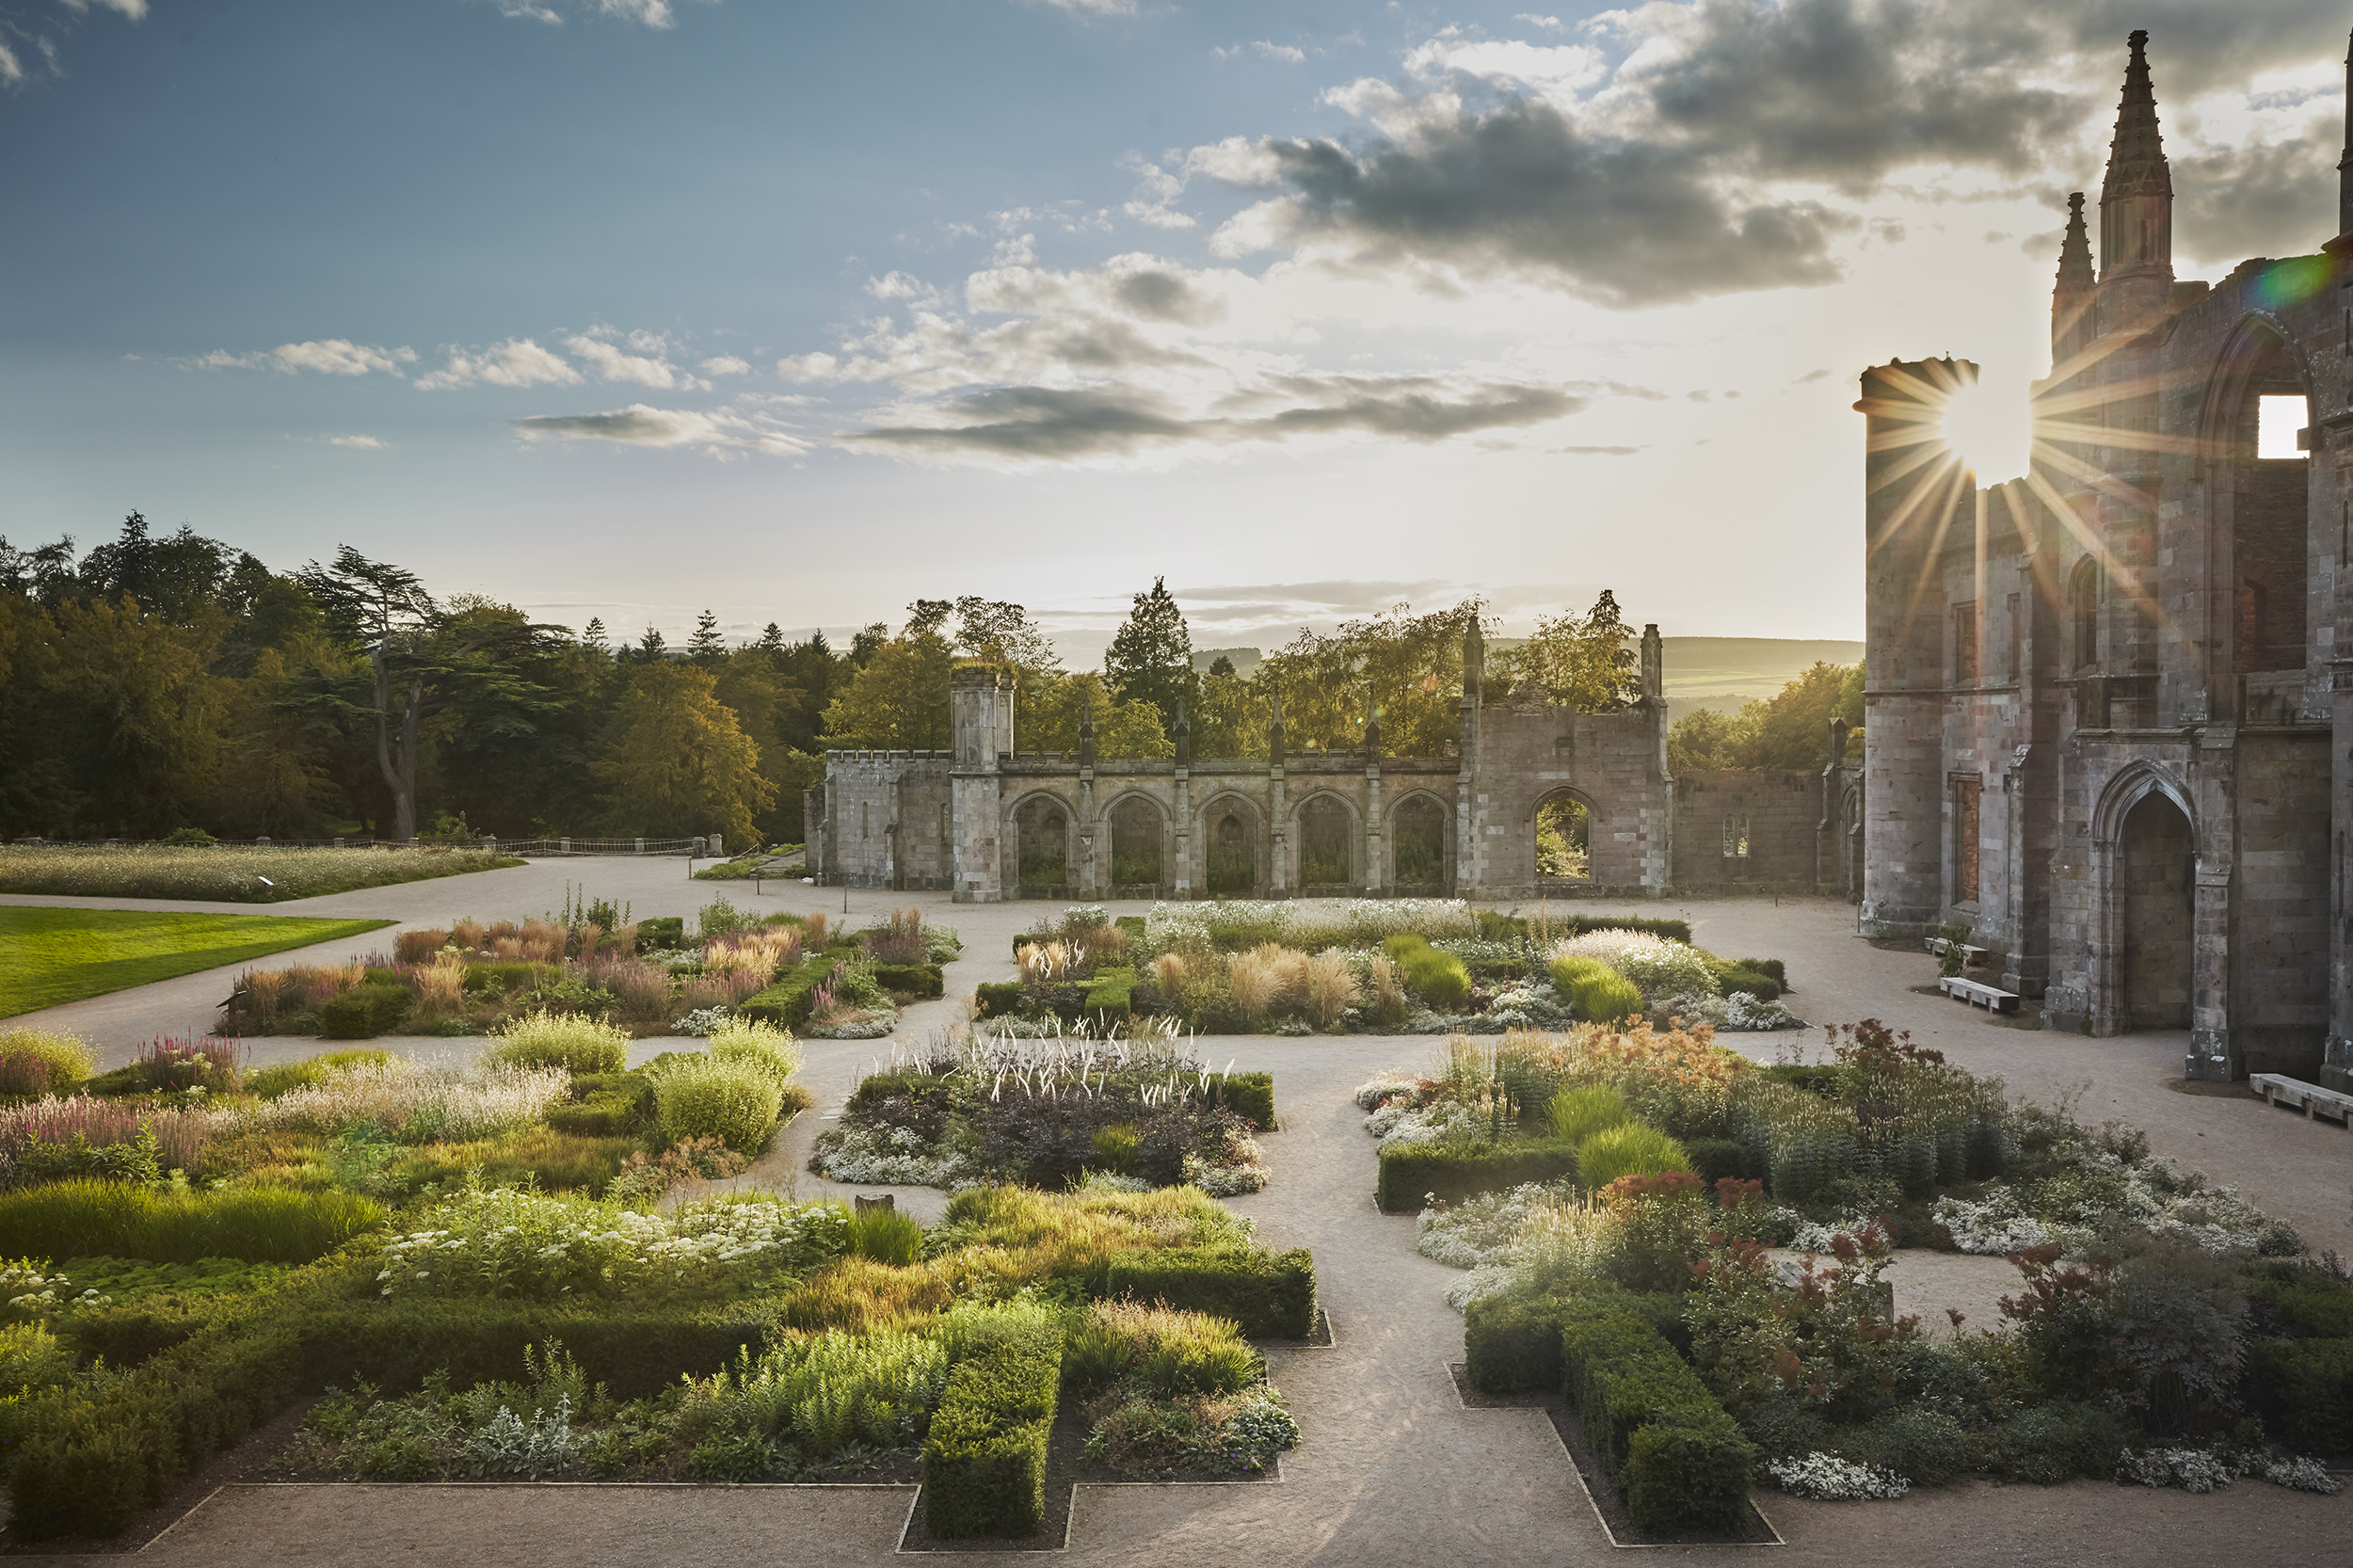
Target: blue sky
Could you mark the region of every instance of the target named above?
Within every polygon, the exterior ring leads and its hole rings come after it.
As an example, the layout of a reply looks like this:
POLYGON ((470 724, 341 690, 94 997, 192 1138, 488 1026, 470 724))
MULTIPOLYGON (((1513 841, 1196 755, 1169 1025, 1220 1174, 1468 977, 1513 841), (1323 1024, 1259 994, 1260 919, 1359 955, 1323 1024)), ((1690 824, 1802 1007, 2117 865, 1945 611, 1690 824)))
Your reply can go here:
POLYGON ((708 604, 738 633, 899 619, 909 599, 971 593, 1021 600, 1086 661, 1135 593, 1166 573, 1203 644, 1280 641, 1301 623, 1484 592, 1513 623, 1612 585, 1632 615, 1675 632, 1837 637, 1860 632, 1858 369, 1890 355, 1974 354, 2006 390, 2037 375, 2064 192, 2096 184, 2129 27, 2146 25, 2177 180, 2181 272, 2217 278, 2242 254, 2310 251, 2333 227, 2345 8, 2282 0, 2257 8, 2107 0, 1751 0, 1540 12, 1497 6, 864 0, 848 7, 700 0, 404 0, 404 4, 0 0, 0 529, 15 543, 104 536, 132 507, 295 565, 345 542, 419 569, 439 591, 487 591, 559 622, 680 631, 708 604))

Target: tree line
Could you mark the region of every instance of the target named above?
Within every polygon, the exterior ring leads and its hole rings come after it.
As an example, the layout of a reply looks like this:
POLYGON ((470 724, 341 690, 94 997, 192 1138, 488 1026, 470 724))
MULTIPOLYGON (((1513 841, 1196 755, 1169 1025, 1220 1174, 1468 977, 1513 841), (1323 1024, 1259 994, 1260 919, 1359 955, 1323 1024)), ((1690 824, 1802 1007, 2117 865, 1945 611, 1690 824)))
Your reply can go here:
MULTIPOLYGON (((113 540, 79 553, 71 537, 28 550, 0 538, 0 836, 154 838, 193 826, 224 838, 682 836, 722 831, 732 843, 802 840, 802 789, 820 778, 826 748, 948 748, 950 671, 970 660, 1005 665, 1017 680, 1016 741, 1023 751, 1073 752, 1088 716, 1100 756, 1169 757, 1181 716, 1196 757, 1265 757, 1278 700, 1290 750, 1356 750, 1375 722, 1387 754, 1437 756, 1458 738, 1464 632, 1482 601, 1416 613, 1409 605, 1293 638, 1243 678, 1225 659, 1196 672, 1186 618, 1162 581, 1138 594, 1099 670, 1068 671, 1023 605, 976 597, 914 600, 898 631, 877 621, 836 649, 820 632, 794 642, 772 621, 757 640, 729 644, 709 610, 679 648, 649 627, 635 642, 613 643, 600 619, 575 633, 481 593, 433 594, 414 572, 347 546, 289 572, 186 527, 160 535, 134 512, 113 540)), ((1605 591, 1590 613, 1546 617, 1533 636, 1489 657, 1490 698, 1529 680, 1581 709, 1620 707, 1640 696, 1636 662, 1615 598, 1605 591)))

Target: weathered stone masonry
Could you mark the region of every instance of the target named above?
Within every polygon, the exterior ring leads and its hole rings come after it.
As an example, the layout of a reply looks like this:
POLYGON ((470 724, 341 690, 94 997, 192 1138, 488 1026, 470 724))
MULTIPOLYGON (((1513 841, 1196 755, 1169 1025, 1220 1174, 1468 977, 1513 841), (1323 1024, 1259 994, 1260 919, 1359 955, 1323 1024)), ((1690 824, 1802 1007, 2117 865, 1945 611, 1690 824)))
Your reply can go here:
MULTIPOLYGON (((1466 631, 1460 755, 1434 759, 1383 756, 1376 720, 1364 750, 1293 754, 1285 747, 1278 702, 1266 759, 1194 759, 1180 719, 1174 759, 1096 759, 1089 722, 1073 755, 1023 754, 1014 747, 1015 690, 1006 671, 979 665, 952 672, 949 751, 828 752, 825 781, 806 792, 810 868, 828 884, 950 891, 960 903, 1049 898, 1449 894, 1494 899, 1658 894, 1673 888, 1824 888, 1853 897, 1862 771, 1836 760, 1820 772, 1709 773, 1682 783, 1668 775, 1661 647, 1655 625, 1643 635, 1641 700, 1624 711, 1588 714, 1552 704, 1535 687, 1490 695, 1478 627, 1466 631), (1537 815, 1545 804, 1567 796, 1586 807, 1591 875, 1569 881, 1537 874, 1537 815)), ((1844 725, 1825 738, 1830 757, 1844 759, 1844 725)))
POLYGON ((2102 199, 2097 269, 2081 196, 2073 198, 2053 300, 2053 374, 2034 392, 2039 452, 2032 476, 1983 489, 1939 436, 1943 406, 1977 379, 1966 361, 1895 362, 1865 372, 1858 408, 1867 416, 1865 823, 1862 899, 1866 931, 1905 936, 1958 920, 1998 954, 2004 984, 2042 1000, 2049 1028, 2105 1034, 2148 1028, 2186 1029, 2185 1071, 2217 1080, 2266 1069, 2353 1088, 2353 1005, 2343 860, 2353 803, 2353 664, 2341 657, 2349 607, 2340 583, 2352 547, 2353 123, 2334 238, 2312 257, 2245 262, 2218 285, 2174 280, 2170 253, 2171 187, 2145 49, 2136 32, 2102 199), (2265 453, 2265 399, 2290 414, 2299 454, 2265 453))

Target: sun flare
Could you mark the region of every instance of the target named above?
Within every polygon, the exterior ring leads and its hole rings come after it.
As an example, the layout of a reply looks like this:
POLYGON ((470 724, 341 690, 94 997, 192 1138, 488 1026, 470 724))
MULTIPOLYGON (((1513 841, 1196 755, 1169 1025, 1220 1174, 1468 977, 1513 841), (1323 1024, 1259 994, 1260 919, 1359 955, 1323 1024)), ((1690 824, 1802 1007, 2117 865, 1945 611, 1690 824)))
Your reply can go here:
POLYGON ((1945 408, 1941 430, 1945 442, 1974 472, 1981 485, 2026 476, 2031 463, 2032 419, 2029 402, 2022 390, 1977 383, 1957 388, 1945 408))

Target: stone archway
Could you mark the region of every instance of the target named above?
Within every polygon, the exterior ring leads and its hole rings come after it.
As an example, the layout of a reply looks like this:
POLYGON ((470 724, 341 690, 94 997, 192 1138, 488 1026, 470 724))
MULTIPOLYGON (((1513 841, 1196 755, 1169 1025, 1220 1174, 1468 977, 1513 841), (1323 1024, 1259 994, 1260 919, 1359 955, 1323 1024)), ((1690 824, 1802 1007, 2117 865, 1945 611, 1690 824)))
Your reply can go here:
POLYGON ((1446 809, 1434 797, 1417 793, 1400 802, 1391 818, 1392 888, 1399 893, 1433 894, 1444 891, 1446 809))
POLYGON ((2185 1030, 2190 1027, 2195 943, 2195 843, 2191 824, 2179 807, 2163 792, 2152 790, 2129 809, 2121 827, 2115 865, 2115 892, 2121 919, 2122 954, 2121 993, 2118 999, 2121 1020, 2126 1032, 2148 1029, 2185 1030))
POLYGON ((1110 881, 1116 888, 1157 887, 1168 880, 1164 874, 1165 818, 1159 805, 1143 794, 1129 794, 1115 803, 1109 813, 1112 875, 1110 881))
POLYGON ((1590 802, 1575 791, 1556 790, 1538 801, 1534 812, 1535 879, 1539 882, 1583 882, 1592 880, 1592 834, 1595 814, 1590 802))
POLYGON ((1204 841, 1205 890, 1212 896, 1251 896, 1258 888, 1257 816, 1238 801, 1229 798, 1212 803, 1206 814, 1204 841))
POLYGON ((1070 883, 1070 813, 1060 799, 1049 794, 1038 794, 1021 803, 1015 812, 1018 887, 1026 892, 1035 889, 1039 896, 1061 896, 1070 883))
POLYGON ((1339 797, 1327 792, 1311 795, 1297 810, 1298 884, 1301 892, 1346 894, 1356 889, 1358 883, 1354 873, 1357 833, 1353 814, 1339 797))

